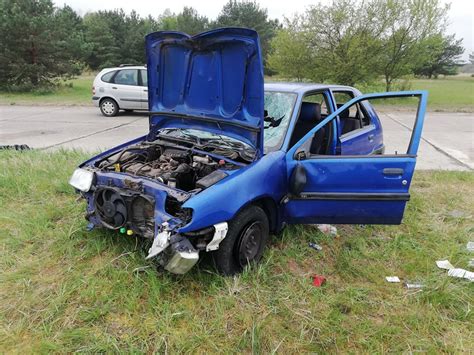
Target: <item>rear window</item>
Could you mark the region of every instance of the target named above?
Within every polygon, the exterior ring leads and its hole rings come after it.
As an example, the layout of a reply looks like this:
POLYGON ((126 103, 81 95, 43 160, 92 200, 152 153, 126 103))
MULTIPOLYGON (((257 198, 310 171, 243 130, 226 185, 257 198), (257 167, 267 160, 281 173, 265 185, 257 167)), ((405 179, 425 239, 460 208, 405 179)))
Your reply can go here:
POLYGON ((105 74, 101 77, 101 80, 105 82, 110 83, 112 79, 116 72, 117 71, 113 71, 109 72, 105 74))
POLYGON ((142 86, 146 86, 148 85, 147 82, 147 71, 145 70, 140 70, 141 74, 142 86))

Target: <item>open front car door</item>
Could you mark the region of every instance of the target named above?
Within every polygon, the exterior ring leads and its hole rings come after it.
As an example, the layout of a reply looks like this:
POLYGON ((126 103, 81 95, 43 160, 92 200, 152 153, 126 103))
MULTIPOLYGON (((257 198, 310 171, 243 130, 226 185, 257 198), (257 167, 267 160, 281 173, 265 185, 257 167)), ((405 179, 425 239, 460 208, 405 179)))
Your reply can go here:
POLYGON ((415 167, 427 102, 427 91, 408 91, 362 95, 351 100, 316 126, 288 151, 286 156, 289 192, 285 207, 287 218, 291 223, 375 224, 401 224, 406 204, 410 197, 409 190, 415 167), (395 154, 357 155, 313 155, 310 150, 313 137, 317 137, 316 132, 336 118, 342 112, 361 102, 368 100, 372 101, 413 96, 418 99, 418 108, 414 125, 406 152, 395 154))

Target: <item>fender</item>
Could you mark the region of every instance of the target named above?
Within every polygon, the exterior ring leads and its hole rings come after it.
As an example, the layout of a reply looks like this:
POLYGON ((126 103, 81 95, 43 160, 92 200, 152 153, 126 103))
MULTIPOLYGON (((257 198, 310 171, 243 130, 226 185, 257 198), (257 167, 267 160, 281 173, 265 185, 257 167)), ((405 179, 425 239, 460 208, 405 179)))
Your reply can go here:
POLYGON ((287 184, 285 154, 283 151, 275 151, 265 156, 247 167, 243 168, 217 183, 201 193, 191 198, 183 204, 182 208, 189 208, 193 210, 192 218, 190 222, 179 230, 180 234, 197 230, 222 222, 231 220, 241 209, 251 201, 266 197, 270 197, 275 201, 279 201, 287 191, 287 184))

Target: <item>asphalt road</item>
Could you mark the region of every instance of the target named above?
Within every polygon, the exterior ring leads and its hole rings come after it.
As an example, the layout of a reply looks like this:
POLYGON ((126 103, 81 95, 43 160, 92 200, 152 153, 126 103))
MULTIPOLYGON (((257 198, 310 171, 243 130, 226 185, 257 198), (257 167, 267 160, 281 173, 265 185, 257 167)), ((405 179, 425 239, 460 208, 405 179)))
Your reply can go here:
MULTIPOLYGON (((52 150, 62 148, 77 148, 92 152, 106 149, 145 134, 148 129, 148 117, 142 113, 121 113, 118 117, 104 118, 96 107, 27 106, 0 106, 0 145, 26 144, 33 148, 40 148, 46 150, 52 150)), ((468 170, 474 170, 474 113, 458 113, 430 112, 425 119, 422 141, 420 145, 417 169, 468 170)), ((405 151, 409 140, 414 114, 402 111, 380 112, 384 131, 384 138, 388 153, 405 151)))

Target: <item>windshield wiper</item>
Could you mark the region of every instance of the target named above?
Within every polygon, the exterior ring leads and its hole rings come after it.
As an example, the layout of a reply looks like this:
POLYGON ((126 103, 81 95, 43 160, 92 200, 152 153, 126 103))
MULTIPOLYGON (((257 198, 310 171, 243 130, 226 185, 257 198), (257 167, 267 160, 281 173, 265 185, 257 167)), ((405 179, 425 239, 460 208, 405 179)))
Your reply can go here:
MULTIPOLYGON (((185 132, 185 129, 179 128, 167 128, 160 131, 163 135, 162 137, 165 137, 174 139, 191 138, 189 139, 185 139, 185 141, 193 143, 198 143, 196 144, 201 145, 201 138, 197 136, 187 132, 185 132), (178 137, 171 135, 165 134, 171 132, 177 132, 182 137, 178 137)), ((161 134, 158 135, 161 136, 161 134)))
POLYGON ((273 127, 278 127, 281 123, 285 115, 284 115, 278 119, 276 119, 273 117, 269 116, 265 116, 264 118, 264 122, 269 122, 271 123, 267 126, 264 126, 264 130, 265 129, 273 127))

